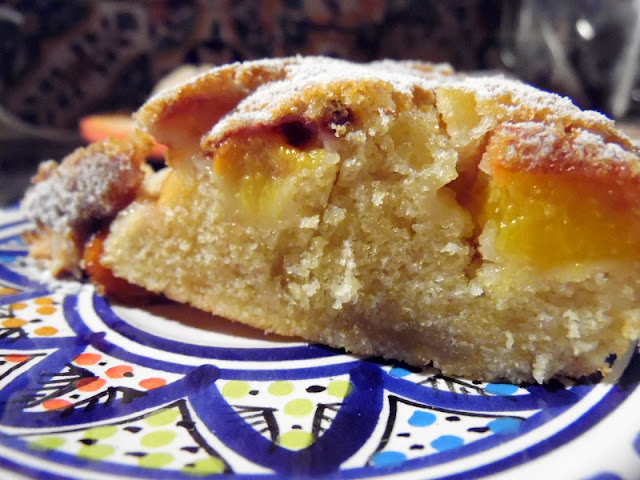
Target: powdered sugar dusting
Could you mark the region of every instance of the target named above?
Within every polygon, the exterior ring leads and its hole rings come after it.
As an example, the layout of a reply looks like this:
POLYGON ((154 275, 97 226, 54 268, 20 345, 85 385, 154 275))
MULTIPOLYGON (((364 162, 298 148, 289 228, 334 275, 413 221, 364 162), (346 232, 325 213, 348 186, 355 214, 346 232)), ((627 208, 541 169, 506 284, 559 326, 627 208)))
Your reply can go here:
POLYGON ((504 148, 497 155, 503 165, 511 165, 533 171, 546 171, 553 170, 562 171, 577 170, 584 171, 589 170, 593 173, 607 174, 614 171, 625 172, 637 177, 640 173, 640 161, 637 155, 616 143, 606 141, 602 136, 579 126, 567 128, 560 124, 547 124, 539 122, 505 122, 495 130, 493 140, 497 140, 504 148))
POLYGON ((236 63, 212 69, 153 97, 136 115, 143 129, 153 130, 153 124, 162 120, 163 112, 186 96, 199 94, 198 87, 206 88, 205 78, 219 76, 233 82, 247 75, 254 75, 263 81, 246 93, 246 97, 221 118, 202 139, 202 145, 215 145, 232 131, 251 126, 272 124, 289 113, 295 114, 295 102, 307 91, 330 92, 343 83, 379 82, 387 85, 391 92, 409 95, 417 90, 433 93, 445 88, 473 94, 478 102, 494 102, 501 105, 506 114, 502 121, 541 121, 581 125, 627 147, 632 145, 630 140, 615 130, 611 120, 594 111, 584 111, 574 105, 570 99, 538 89, 518 81, 498 75, 476 76, 457 74, 447 64, 433 64, 416 61, 383 60, 365 64, 324 57, 306 57, 299 56, 236 63))
POLYGON ((222 138, 227 132, 250 125, 268 124, 276 120, 276 107, 289 99, 301 96, 305 90, 319 86, 327 87, 348 82, 371 81, 385 82, 393 91, 410 96, 416 85, 422 85, 426 90, 431 89, 452 75, 452 69, 446 64, 436 65, 420 64, 416 62, 403 62, 383 61, 370 64, 362 64, 322 57, 299 57, 296 61, 283 66, 286 72, 284 79, 277 81, 265 83, 249 96, 239 103, 235 109, 217 123, 206 136, 208 141, 216 141, 222 138))
MULTIPOLYGON (((573 140, 576 146, 584 150, 591 148, 595 145, 598 146, 598 157, 612 162, 623 163, 628 163, 632 155, 617 144, 609 142, 602 142, 600 137, 592 132, 581 129, 577 133, 573 140)), ((638 162, 636 161, 631 163, 638 165, 638 162)))
POLYGON ((22 207, 30 219, 61 233, 69 233, 74 226, 82 221, 109 216, 118 210, 121 199, 114 198, 113 190, 132 170, 131 160, 127 157, 110 155, 100 152, 94 152, 89 160, 59 167, 52 171, 47 178, 37 183, 27 192, 22 203, 22 207))
MULTIPOLYGON (((280 67, 285 73, 281 80, 264 83, 242 101, 215 125, 205 137, 207 142, 217 142, 233 130, 252 125, 268 124, 277 120, 276 116, 283 114, 276 107, 301 95, 305 90, 321 88, 329 90, 331 85, 339 85, 344 82, 373 81, 384 82, 395 92, 408 95, 416 89, 433 92, 440 88, 450 88, 475 95, 477 101, 495 101, 505 106, 510 116, 520 115, 524 117, 541 116, 550 121, 559 119, 597 126, 603 130, 613 129, 613 122, 597 112, 581 110, 568 98, 537 89, 524 83, 497 75, 487 76, 471 76, 455 74, 447 64, 431 64, 407 61, 401 62, 387 60, 364 64, 323 57, 296 57, 283 59, 274 59, 243 63, 224 68, 248 69, 260 65, 266 68, 280 67)), ((165 101, 178 96, 179 88, 150 102, 165 101)), ((202 75, 215 75, 218 70, 214 69, 202 75)))

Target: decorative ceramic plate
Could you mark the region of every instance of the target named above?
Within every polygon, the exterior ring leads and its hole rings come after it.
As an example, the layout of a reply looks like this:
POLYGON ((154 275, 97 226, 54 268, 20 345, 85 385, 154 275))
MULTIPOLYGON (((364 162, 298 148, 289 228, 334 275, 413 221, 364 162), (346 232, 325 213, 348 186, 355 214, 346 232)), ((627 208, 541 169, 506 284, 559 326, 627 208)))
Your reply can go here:
POLYGON ((373 359, 358 358, 318 345, 274 337, 183 306, 168 304, 134 308, 115 304, 97 294, 89 284, 56 281, 32 264, 19 235, 28 225, 17 208, 0 211, 0 466, 8 477, 119 479, 179 479, 232 477, 257 479, 310 477, 340 479, 378 478, 465 479, 493 476, 500 478, 631 479, 640 477, 640 357, 633 346, 624 358, 611 358, 612 372, 604 379, 597 375, 582 379, 561 378, 544 385, 512 385, 446 377, 433 369, 417 369, 373 359))

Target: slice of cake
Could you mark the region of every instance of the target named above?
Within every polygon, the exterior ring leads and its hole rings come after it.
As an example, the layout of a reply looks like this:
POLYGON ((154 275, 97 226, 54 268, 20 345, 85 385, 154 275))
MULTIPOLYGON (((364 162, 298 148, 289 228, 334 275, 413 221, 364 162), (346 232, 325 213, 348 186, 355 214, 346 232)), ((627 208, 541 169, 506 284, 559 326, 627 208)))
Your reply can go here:
POLYGON ((243 63, 213 69, 150 99, 135 115, 140 130, 123 142, 105 141, 74 153, 56 169, 47 166, 25 198, 23 206, 39 228, 32 234, 33 252, 51 256, 54 271, 85 269, 108 292, 122 290, 118 278, 173 299, 268 331, 298 336, 364 355, 380 355, 418 365, 432 363, 447 373, 480 379, 545 380, 558 373, 579 376, 601 368, 609 354, 622 354, 640 334, 640 165, 638 149, 602 115, 577 109, 570 101, 503 78, 468 78, 442 65, 385 61, 364 65, 324 58, 294 58, 243 63), (167 146, 167 167, 154 174, 139 160, 151 147, 147 134, 167 146))

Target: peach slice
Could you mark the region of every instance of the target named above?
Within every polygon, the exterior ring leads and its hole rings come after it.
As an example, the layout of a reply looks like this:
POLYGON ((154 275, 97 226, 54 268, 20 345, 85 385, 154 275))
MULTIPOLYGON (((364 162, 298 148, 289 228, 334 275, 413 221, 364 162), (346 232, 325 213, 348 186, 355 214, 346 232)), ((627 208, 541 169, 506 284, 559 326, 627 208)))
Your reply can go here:
MULTIPOLYGON (((124 139, 130 136, 135 128, 135 122, 130 114, 123 114, 116 113, 112 114, 98 114, 86 116, 81 119, 79 123, 79 127, 81 135, 87 142, 93 142, 103 140, 110 137, 120 139, 124 139)), ((149 155, 156 158, 163 158, 166 147, 154 141, 154 146, 149 155)))

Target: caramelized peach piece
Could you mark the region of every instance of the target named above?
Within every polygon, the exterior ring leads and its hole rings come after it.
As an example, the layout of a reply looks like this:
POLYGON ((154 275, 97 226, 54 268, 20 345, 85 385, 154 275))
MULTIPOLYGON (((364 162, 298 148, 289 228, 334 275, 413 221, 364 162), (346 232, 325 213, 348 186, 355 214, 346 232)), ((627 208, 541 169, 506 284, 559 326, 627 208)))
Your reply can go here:
POLYGON ((125 280, 115 276, 111 270, 103 265, 100 260, 104 249, 103 245, 108 232, 103 231, 93 236, 86 244, 83 256, 83 268, 101 294, 108 294, 124 302, 145 300, 151 298, 153 294, 150 292, 125 280))
POLYGON ((549 268, 563 264, 580 264, 591 261, 640 260, 640 192, 637 179, 629 171, 629 162, 616 162, 615 155, 624 155, 623 149, 610 144, 604 152, 590 152, 581 136, 584 132, 570 132, 562 137, 533 131, 526 126, 511 125, 498 130, 490 142, 483 161, 484 169, 490 171, 492 179, 489 184, 475 187, 480 204, 479 223, 495 230, 493 247, 498 254, 507 255, 513 259, 519 257, 541 268, 549 268), (602 159, 608 154, 614 161, 599 164, 588 157, 596 154, 602 159), (535 163, 526 157, 536 155, 539 160, 535 163))
POLYGON ((272 220, 280 218, 296 206, 292 204, 296 182, 301 176, 311 174, 322 169, 327 162, 327 152, 320 148, 301 149, 289 144, 285 136, 277 131, 266 131, 259 135, 249 133, 234 135, 223 142, 216 153, 214 161, 214 172, 222 178, 236 200, 242 215, 272 220))

